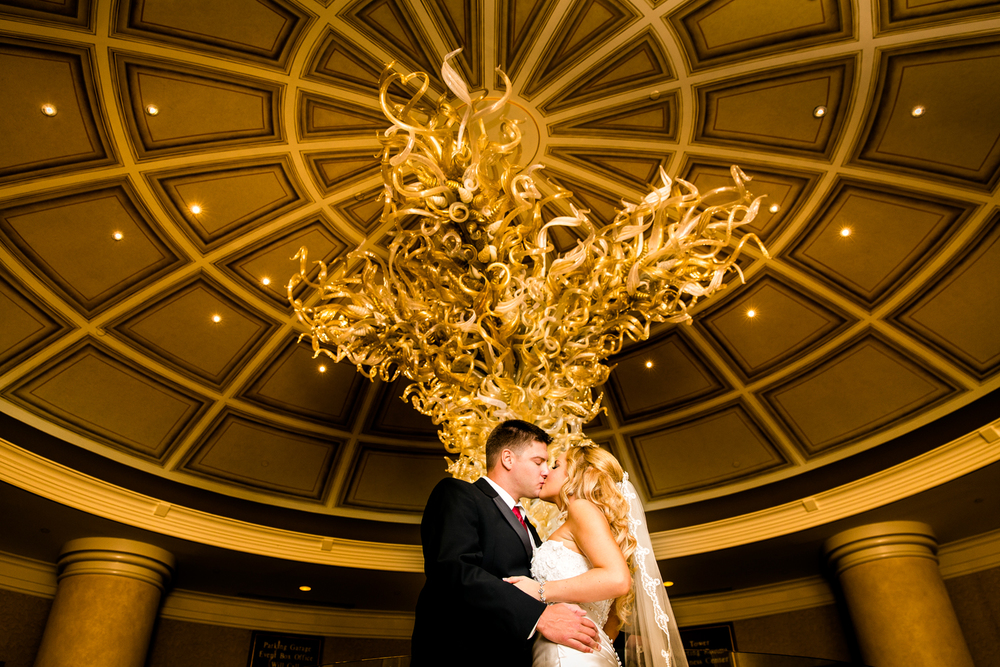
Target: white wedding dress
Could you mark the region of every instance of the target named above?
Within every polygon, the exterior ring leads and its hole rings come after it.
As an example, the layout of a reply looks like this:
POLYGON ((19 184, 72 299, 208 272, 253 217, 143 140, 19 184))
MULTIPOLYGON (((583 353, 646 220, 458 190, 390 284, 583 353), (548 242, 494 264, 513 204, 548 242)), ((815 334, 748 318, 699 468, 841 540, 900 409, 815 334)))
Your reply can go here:
MULTIPOLYGON (((532 667, 620 667, 620 663, 609 639, 603 629, 608 617, 613 600, 605 600, 596 602, 580 604, 599 631, 600 648, 592 653, 585 653, 553 643, 541 636, 534 642, 532 667)), ((590 561, 584 556, 568 548, 560 540, 548 540, 535 550, 531 568, 532 578, 540 583, 548 581, 565 579, 585 573, 593 567, 590 561)))

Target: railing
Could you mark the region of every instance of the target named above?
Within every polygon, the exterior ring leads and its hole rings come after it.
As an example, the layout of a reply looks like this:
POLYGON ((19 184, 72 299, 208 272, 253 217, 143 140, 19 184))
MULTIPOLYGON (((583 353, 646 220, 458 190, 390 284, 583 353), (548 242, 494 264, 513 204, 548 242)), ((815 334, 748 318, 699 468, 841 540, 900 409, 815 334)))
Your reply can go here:
MULTIPOLYGON (((851 663, 819 658, 757 653, 720 651, 708 656, 689 657, 689 667, 866 667, 860 663, 851 663)), ((395 656, 352 661, 331 663, 323 667, 409 667, 410 660, 409 656, 395 656)))

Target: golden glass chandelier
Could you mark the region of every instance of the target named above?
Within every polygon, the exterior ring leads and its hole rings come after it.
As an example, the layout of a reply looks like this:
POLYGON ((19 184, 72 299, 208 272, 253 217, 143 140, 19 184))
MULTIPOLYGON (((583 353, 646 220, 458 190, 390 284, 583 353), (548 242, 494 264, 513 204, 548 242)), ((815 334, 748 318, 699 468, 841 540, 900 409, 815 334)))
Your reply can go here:
POLYGON ((636 203, 624 202, 613 223, 600 228, 569 203, 567 215, 553 214, 553 203, 572 196, 541 178, 542 165, 521 166, 521 133, 516 123, 503 115, 512 85, 502 71, 506 91, 498 101, 473 98, 449 60, 457 51, 446 56, 441 76, 455 97, 435 103, 427 99, 429 76, 423 72, 402 75, 387 66, 380 81, 380 105, 391 125, 380 137, 385 206, 382 219, 396 222, 387 260, 369 251, 356 251, 328 266, 320 263, 319 278, 312 282, 306 249, 299 250, 300 271, 287 285, 298 319, 308 327, 314 353, 355 364, 365 376, 391 381, 401 374, 411 381, 402 397, 438 424, 452 475, 471 481, 484 474, 484 445, 490 430, 503 419, 518 418, 535 423, 565 444, 585 439, 581 428, 599 413, 602 395, 594 392, 610 375, 606 359, 621 350, 625 337, 641 341, 649 336, 651 322, 690 322, 689 308, 722 287, 725 272, 739 269, 735 261, 752 233, 735 240, 733 230, 752 221, 760 203, 745 190, 748 178, 735 166, 731 169, 734 185, 701 194, 692 184, 660 174, 663 185, 636 203), (574 249, 559 254, 549 238, 552 228, 569 227, 579 239, 574 249), (294 288, 305 280, 314 290, 313 307, 291 297, 294 288))

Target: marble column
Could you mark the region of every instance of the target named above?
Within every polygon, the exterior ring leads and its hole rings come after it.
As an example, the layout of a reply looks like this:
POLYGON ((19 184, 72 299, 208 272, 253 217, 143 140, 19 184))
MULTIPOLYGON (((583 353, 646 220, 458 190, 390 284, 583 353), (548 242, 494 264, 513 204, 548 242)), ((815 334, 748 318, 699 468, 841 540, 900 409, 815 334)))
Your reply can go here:
POLYGON ((936 538, 930 526, 920 522, 895 521, 862 526, 839 533, 825 542, 825 550, 842 588, 865 664, 874 667, 975 667, 939 571, 936 538))
POLYGON ((57 592, 44 632, 35 667, 143 667, 161 596, 170 579, 174 565, 174 556, 161 548, 136 541, 112 538, 83 538, 67 542, 60 555, 57 592))

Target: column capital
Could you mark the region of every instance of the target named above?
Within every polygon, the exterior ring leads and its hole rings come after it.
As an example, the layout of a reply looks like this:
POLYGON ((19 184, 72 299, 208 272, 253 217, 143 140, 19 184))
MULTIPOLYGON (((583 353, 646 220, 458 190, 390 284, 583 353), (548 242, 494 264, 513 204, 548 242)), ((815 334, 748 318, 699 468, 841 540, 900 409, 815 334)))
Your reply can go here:
POLYGON ((121 576, 138 580, 154 585, 162 592, 169 583, 174 569, 175 559, 171 553, 161 548, 142 542, 117 538, 101 538, 94 537, 76 539, 66 543, 60 553, 58 564, 60 581, 68 577, 81 574, 95 574, 121 576))
POLYGON ((829 562, 834 568, 838 576, 848 569, 858 565, 880 559, 904 557, 917 557, 930 559, 936 563, 938 542, 931 527, 925 523, 913 521, 892 521, 861 526, 843 531, 826 540, 824 547, 829 562))

